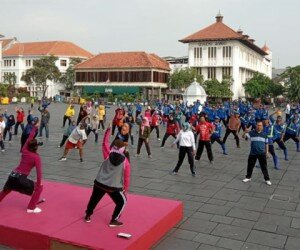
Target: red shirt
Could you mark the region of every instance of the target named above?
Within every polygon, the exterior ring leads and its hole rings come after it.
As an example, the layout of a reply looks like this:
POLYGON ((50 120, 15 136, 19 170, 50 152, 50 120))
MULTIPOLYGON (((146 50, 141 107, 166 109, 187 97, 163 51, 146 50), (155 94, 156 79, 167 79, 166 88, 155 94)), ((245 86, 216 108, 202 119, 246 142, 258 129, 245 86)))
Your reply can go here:
POLYGON ((170 135, 176 135, 178 132, 178 127, 176 123, 174 122, 172 122, 168 121, 167 124, 166 133, 170 135))
POLYGON ((28 142, 32 139, 33 139, 37 130, 37 128, 33 128, 25 144, 22 149, 22 153, 21 160, 18 167, 13 170, 17 172, 25 175, 28 176, 33 168, 35 167, 36 169, 37 183, 38 187, 41 183, 42 175, 42 171, 41 160, 39 154, 37 153, 32 152, 28 150, 28 142))
POLYGON ((214 125, 212 125, 212 124, 208 122, 204 122, 204 123, 201 122, 197 125, 196 130, 196 131, 199 135, 199 140, 204 141, 210 141, 210 139, 212 132, 214 129, 214 125))
POLYGON ((17 122, 18 122, 22 123, 24 119, 24 115, 25 117, 24 112, 17 111, 17 122))

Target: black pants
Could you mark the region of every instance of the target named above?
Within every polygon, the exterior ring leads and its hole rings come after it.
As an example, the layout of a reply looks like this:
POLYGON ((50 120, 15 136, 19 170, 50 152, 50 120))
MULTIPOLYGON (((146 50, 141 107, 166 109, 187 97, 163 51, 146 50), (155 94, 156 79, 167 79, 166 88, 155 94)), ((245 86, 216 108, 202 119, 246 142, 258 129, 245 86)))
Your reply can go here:
POLYGON ((101 126, 104 131, 105 127, 104 124, 104 120, 99 120, 98 130, 99 128, 100 130, 100 124, 101 126))
POLYGON ((165 134, 162 141, 161 147, 164 147, 165 143, 169 136, 171 136, 175 138, 176 140, 176 136, 173 134, 169 134, 165 133, 165 134))
POLYGON ((205 146, 207 153, 208 159, 211 161, 213 161, 213 156, 211 146, 211 142, 209 141, 203 141, 199 140, 197 152, 195 158, 196 160, 200 160, 201 156, 203 152, 204 146, 205 146))
POLYGON ((16 136, 18 133, 18 128, 20 124, 22 131, 23 133, 24 128, 24 124, 21 122, 17 122, 15 125, 15 126, 14 130, 15 128, 14 133, 16 136))
POLYGON ((65 115, 64 114, 63 121, 63 127, 65 127, 66 120, 70 121, 69 122, 69 126, 71 123, 71 118, 65 115))
POLYGON ((227 125, 227 119, 223 118, 221 120, 226 128, 227 125))
POLYGON ((280 148, 280 149, 285 150, 286 150, 286 147, 284 142, 280 139, 277 139, 273 141, 276 142, 280 148))
POLYGON ((146 148, 148 156, 149 155, 151 155, 150 147, 148 141, 147 143, 146 139, 139 138, 138 140, 137 153, 138 154, 140 154, 140 150, 143 144, 144 142, 146 147, 146 148))
POLYGON ((150 132, 151 134, 154 129, 156 130, 157 139, 158 138, 160 138, 159 133, 159 126, 151 126, 151 128, 150 132))
POLYGON ((296 135, 285 134, 283 140, 285 142, 289 140, 290 139, 292 139, 294 142, 299 143, 299 140, 296 135))
POLYGON ((247 173, 246 178, 248 178, 250 179, 252 175, 253 169, 255 166, 257 160, 259 161, 260 167, 266 181, 269 180, 270 180, 268 173, 267 166, 267 161, 266 154, 263 154, 259 155, 249 155, 248 160, 247 173))
POLYGON ((60 147, 62 147, 63 146, 68 138, 68 137, 69 136, 63 135, 62 142, 61 140, 60 147))
POLYGON ((188 147, 180 146, 179 151, 179 158, 176 166, 174 170, 174 172, 178 172, 182 164, 186 154, 188 155, 188 161, 190 165, 190 169, 193 174, 195 173, 194 164, 193 147, 188 147))
POLYGON ((220 138, 219 136, 218 138, 214 137, 215 138, 211 138, 211 144, 212 144, 216 141, 219 145, 223 145, 224 144, 220 138))
POLYGON ((107 193, 114 202, 116 206, 112 215, 112 220, 118 220, 126 204, 127 199, 123 191, 120 191, 108 192, 94 184, 93 189, 92 195, 91 195, 87 208, 86 213, 87 217, 92 215, 95 208, 104 195, 107 193))
POLYGON ((3 135, 3 140, 6 140, 6 136, 8 132, 9 135, 9 141, 13 140, 12 139, 12 127, 5 126, 7 127, 4 128, 3 135))
POLYGON ((224 138, 223 139, 223 143, 226 143, 227 138, 231 132, 233 134, 236 141, 236 144, 238 148, 239 146, 239 138, 237 134, 237 131, 236 130, 232 130, 228 128, 227 127, 224 138))
POLYGON ((138 117, 141 113, 141 111, 136 111, 135 116, 135 120, 136 122, 138 117))

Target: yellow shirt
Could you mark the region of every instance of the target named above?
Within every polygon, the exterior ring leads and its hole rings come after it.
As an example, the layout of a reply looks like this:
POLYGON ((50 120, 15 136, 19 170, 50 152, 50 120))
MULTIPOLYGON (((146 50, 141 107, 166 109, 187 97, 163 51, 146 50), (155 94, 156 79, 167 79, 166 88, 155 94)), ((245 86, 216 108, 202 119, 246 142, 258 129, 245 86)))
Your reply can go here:
POLYGON ((65 114, 65 116, 70 117, 74 116, 75 115, 75 111, 74 108, 72 108, 69 106, 66 111, 65 114))
POLYGON ((105 106, 103 105, 99 105, 98 110, 98 112, 99 120, 103 120, 105 115, 105 106))

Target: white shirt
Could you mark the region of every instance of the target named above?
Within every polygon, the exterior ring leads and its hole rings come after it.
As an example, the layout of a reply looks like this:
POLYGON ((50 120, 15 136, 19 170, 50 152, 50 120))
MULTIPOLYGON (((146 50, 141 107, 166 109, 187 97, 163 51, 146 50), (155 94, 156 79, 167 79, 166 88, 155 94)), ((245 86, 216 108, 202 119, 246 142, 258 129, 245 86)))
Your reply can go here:
POLYGON ((286 114, 290 114, 290 109, 291 109, 289 104, 287 104, 286 107, 285 112, 286 114))
POLYGON ((2 134, 6 126, 6 124, 4 120, 1 122, 0 123, 0 134, 2 134))
POLYGON ((76 127, 72 132, 69 137, 68 139, 71 143, 75 144, 80 140, 86 140, 87 138, 87 136, 85 131, 83 128, 82 130, 78 127, 76 127))
POLYGON ((178 133, 176 140, 172 143, 175 144, 179 141, 179 145, 181 146, 188 147, 193 147, 193 150, 196 150, 195 141, 194 135, 192 131, 186 131, 180 130, 179 135, 178 133))

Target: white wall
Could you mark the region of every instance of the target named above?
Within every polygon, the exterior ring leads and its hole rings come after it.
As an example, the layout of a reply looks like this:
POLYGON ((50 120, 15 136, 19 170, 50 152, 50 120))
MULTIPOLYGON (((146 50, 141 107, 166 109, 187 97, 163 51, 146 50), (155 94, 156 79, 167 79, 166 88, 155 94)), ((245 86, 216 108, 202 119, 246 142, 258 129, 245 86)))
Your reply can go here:
MULTIPOLYGON (((5 72, 15 73, 16 77, 16 87, 26 87, 26 85, 30 90, 31 94, 33 94, 33 91, 36 92, 40 91, 40 87, 34 86, 36 85, 27 86, 26 83, 25 82, 21 80, 22 75, 24 74, 26 70, 32 68, 33 64, 33 61, 41 58, 41 56, 14 56, 10 57, 6 57, 2 60, 15 60, 17 65, 13 66, 13 62, 11 67, 4 67, 4 65, 2 62, 2 74, 0 70, 0 75, 2 79, 5 72), (31 66, 26 66, 26 60, 30 60, 31 62, 31 66)), ((58 95, 61 90, 64 90, 64 84, 58 83, 54 83, 48 80, 47 85, 49 86, 46 93, 47 97, 51 97, 56 95, 57 93, 58 95)), ((69 65, 70 61, 70 57, 59 57, 55 64, 62 73, 65 73, 69 65), (60 63, 61 60, 66 60, 67 63, 66 66, 61 66, 60 63)), ((0 69, 1 71, 1 66, 0 69)))
POLYGON ((189 43, 188 49, 189 61, 189 67, 200 67, 201 69, 204 80, 207 80, 208 72, 208 67, 216 67, 216 78, 220 81, 222 81, 222 67, 231 67, 231 75, 233 79, 232 91, 234 95, 233 97, 234 99, 245 96, 244 89, 242 84, 246 82, 253 74, 255 72, 259 72, 271 77, 272 73, 272 53, 269 51, 267 56, 263 56, 238 41, 214 41, 210 42, 195 42, 189 43), (231 58, 223 58, 223 46, 231 46, 231 58), (216 47, 216 59, 208 59, 208 47, 216 47), (202 47, 202 59, 194 58, 194 48, 199 48, 202 47))

